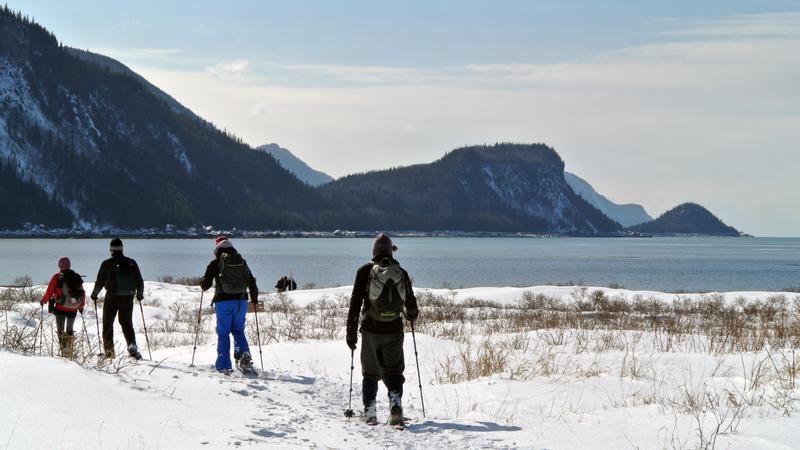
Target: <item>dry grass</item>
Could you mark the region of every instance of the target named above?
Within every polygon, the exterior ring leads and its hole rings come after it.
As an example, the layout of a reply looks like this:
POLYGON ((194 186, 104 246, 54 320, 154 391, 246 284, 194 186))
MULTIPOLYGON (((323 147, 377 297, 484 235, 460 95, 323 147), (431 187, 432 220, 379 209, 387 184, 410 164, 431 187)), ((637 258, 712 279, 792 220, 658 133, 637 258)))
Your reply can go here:
POLYGON ((171 275, 163 275, 158 277, 157 281, 164 283, 171 284, 176 284, 190 286, 199 286, 203 278, 199 276, 188 276, 178 277, 171 275))

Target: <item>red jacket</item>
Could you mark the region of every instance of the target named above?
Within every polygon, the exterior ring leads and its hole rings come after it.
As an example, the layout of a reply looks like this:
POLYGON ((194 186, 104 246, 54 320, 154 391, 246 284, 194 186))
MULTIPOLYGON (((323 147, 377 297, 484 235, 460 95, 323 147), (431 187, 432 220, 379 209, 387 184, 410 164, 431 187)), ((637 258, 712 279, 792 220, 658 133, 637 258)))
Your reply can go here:
MULTIPOLYGON (((57 299, 62 296, 62 292, 60 280, 61 278, 61 272, 60 272, 53 275, 50 281, 42 299, 40 304, 47 304, 51 298, 57 299)), ((75 311, 62 307, 56 300, 55 308, 60 311, 68 312, 75 311)), ((79 308, 80 309, 84 308, 86 303, 85 294, 81 300, 81 304, 79 308)))

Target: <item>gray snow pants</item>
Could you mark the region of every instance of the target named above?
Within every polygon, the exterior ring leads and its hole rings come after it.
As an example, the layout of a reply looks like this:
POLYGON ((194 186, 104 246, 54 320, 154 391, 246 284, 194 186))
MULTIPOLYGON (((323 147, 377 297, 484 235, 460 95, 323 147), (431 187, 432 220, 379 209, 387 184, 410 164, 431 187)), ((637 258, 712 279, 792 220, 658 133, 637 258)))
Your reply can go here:
POLYGON ((386 334, 376 334, 362 331, 361 360, 363 380, 362 389, 363 402, 365 407, 374 402, 377 395, 378 381, 382 379, 390 394, 393 392, 402 397, 404 380, 403 372, 405 368, 403 347, 404 333, 386 334))

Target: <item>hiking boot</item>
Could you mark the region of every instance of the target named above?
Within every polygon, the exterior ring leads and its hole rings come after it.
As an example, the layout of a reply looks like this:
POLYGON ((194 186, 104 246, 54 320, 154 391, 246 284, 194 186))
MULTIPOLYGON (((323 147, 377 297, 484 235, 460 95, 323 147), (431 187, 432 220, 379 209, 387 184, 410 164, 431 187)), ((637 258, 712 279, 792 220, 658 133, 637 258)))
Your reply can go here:
POLYGON ((111 359, 115 358, 115 350, 113 349, 106 349, 103 354, 102 356, 107 359, 111 359))
POLYGON ((376 425, 378 424, 376 408, 376 402, 373 401, 369 406, 365 407, 364 414, 364 418, 365 422, 369 425, 376 425))
POLYGON ((59 332, 57 337, 58 337, 60 356, 66 358, 67 352, 67 335, 68 334, 59 332))
POLYGON ((62 357, 69 359, 73 359, 75 355, 74 354, 74 335, 68 334, 65 337, 65 341, 62 350, 62 357))
POLYGON ((130 344, 128 347, 128 353, 130 357, 138 361, 142 359, 142 356, 138 350, 138 348, 136 344, 130 344))

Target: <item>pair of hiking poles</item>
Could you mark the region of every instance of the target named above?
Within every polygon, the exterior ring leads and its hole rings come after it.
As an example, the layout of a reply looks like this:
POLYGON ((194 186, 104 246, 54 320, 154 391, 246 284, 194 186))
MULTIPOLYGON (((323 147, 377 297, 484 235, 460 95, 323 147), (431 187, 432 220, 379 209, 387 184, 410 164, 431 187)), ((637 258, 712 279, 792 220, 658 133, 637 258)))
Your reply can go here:
MULTIPOLYGON (((198 309, 195 336, 192 357, 190 367, 193 367, 196 353, 197 345, 201 323, 202 308, 203 302, 204 291, 201 291, 200 301, 200 305, 198 309)), ((264 370, 263 361, 263 357, 260 334, 260 328, 258 320, 258 303, 254 303, 254 310, 256 326, 256 330, 258 345, 261 369, 262 371, 264 370)))
MULTIPOLYGON (((40 305, 40 318, 38 326, 34 333, 34 340, 31 353, 36 354, 36 349, 37 337, 39 342, 39 354, 43 355, 44 335, 44 305, 40 305)), ((92 347, 90 339, 88 335, 85 318, 82 308, 77 311, 81 314, 82 331, 87 343, 87 348, 91 349, 92 347)), ((101 348, 101 337, 99 325, 99 316, 96 314, 98 318, 97 325, 98 344, 101 348)), ((97 310, 97 305, 96 300, 94 301, 96 312, 97 310)), ((148 341, 148 351, 149 349, 149 339, 148 341)))
MULTIPOLYGON (((422 388, 419 363, 418 358, 418 354, 415 336, 414 321, 410 321, 416 366, 418 375, 418 384, 423 415, 423 417, 426 417, 424 398, 422 388)), ((353 380, 354 364, 354 354, 355 350, 351 348, 350 384, 348 408, 344 414, 348 419, 354 417, 355 413, 352 409, 353 380)))

